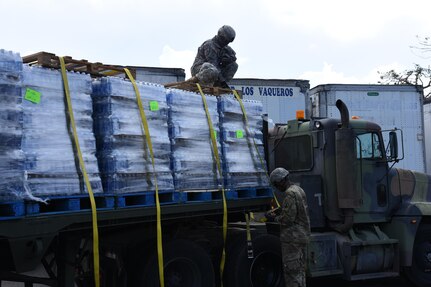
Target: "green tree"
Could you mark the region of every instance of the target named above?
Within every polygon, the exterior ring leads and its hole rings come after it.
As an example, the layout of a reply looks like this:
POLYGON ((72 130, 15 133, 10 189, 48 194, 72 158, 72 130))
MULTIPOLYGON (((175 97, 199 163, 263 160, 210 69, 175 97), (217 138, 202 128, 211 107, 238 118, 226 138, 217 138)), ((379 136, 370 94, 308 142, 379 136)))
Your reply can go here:
MULTIPOLYGON (((379 72, 380 76, 379 84, 388 84, 411 85, 421 85, 424 90, 424 97, 427 101, 431 100, 431 66, 423 67, 418 64, 414 64, 414 68, 406 70, 400 72, 392 70, 385 72, 379 72)), ((422 38, 418 37, 418 46, 410 46, 411 49, 422 54, 421 58, 422 57, 428 58, 431 53, 431 37, 426 37, 422 38)))

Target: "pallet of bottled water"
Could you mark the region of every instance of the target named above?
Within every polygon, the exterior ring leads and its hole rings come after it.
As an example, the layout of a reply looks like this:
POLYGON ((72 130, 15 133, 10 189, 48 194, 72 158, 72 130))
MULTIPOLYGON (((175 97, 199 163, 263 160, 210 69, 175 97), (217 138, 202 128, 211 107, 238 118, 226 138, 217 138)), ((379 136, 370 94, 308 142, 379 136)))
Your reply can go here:
POLYGON ((165 88, 160 85, 140 82, 136 83, 140 94, 146 119, 148 124, 149 134, 145 134, 142 119, 138 105, 134 88, 130 81, 115 77, 107 77, 93 81, 94 130, 97 140, 97 154, 105 192, 119 194, 117 193, 155 192, 155 179, 157 179, 158 190, 169 192, 174 190, 173 178, 170 168, 170 140, 168 134, 168 109, 165 88), (148 139, 151 140, 154 159, 154 168, 153 170, 151 155, 149 151, 148 139))
MULTIPOLYGON (((217 167, 216 158, 213 150, 208 120, 201 95, 191 92, 175 89, 169 89, 167 95, 167 99, 170 110, 169 119, 169 133, 172 145, 171 166, 174 174, 175 186, 177 190, 218 190, 221 186, 221 178, 218 174, 217 167)), ((211 120, 214 134, 217 140, 217 144, 220 160, 222 162, 221 153, 219 119, 217 101, 217 97, 205 95, 209 116, 211 120)))
POLYGON ((269 187, 269 183, 266 171, 266 164, 264 158, 263 136, 262 132, 263 118, 262 119, 263 107, 260 101, 242 100, 247 119, 246 123, 240 104, 233 95, 224 95, 219 98, 219 107, 221 127, 222 151, 224 160, 223 165, 223 173, 225 186, 230 189, 264 188, 269 187))

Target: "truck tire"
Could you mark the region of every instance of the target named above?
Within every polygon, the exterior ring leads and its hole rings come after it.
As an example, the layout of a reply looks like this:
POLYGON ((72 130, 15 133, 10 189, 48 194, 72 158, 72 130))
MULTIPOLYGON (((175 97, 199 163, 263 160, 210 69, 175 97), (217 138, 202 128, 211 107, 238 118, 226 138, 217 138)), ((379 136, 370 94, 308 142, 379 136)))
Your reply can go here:
MULTIPOLYGON (((177 239, 165 245, 163 250, 164 264, 164 281, 166 287, 214 287, 214 272, 212 262, 210 256, 203 248, 191 241, 181 239, 177 239)), ((157 251, 153 251, 140 273, 141 274, 136 286, 159 287, 158 260, 157 251)))
POLYGON ((412 266, 406 269, 406 274, 409 280, 414 284, 419 287, 427 287, 431 286, 431 225, 424 225, 418 230, 413 252, 412 266))
POLYGON ((254 256, 252 260, 248 258, 247 249, 247 244, 246 240, 242 238, 233 243, 227 251, 226 258, 226 264, 224 274, 225 283, 227 287, 280 287, 284 286, 281 251, 281 246, 279 238, 273 235, 262 235, 253 239, 252 243, 254 256))

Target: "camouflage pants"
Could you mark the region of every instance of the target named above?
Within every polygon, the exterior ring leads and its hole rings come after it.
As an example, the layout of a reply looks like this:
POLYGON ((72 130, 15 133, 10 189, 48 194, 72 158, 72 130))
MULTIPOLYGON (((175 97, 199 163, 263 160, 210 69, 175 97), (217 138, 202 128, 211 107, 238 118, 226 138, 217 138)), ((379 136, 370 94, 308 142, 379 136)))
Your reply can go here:
POLYGON ((192 75, 196 75, 200 83, 205 85, 212 86, 216 81, 222 80, 228 82, 233 78, 238 68, 238 63, 234 62, 222 67, 218 70, 213 64, 207 62, 200 66, 192 67, 192 75))
POLYGON ((236 62, 232 62, 232 63, 227 64, 221 68, 221 74, 223 79, 227 82, 231 81, 238 69, 238 65, 236 62))
POLYGON ((306 245, 294 243, 282 242, 281 245, 282 249, 284 277, 286 287, 306 287, 306 282, 305 265, 306 257, 305 253, 306 245))

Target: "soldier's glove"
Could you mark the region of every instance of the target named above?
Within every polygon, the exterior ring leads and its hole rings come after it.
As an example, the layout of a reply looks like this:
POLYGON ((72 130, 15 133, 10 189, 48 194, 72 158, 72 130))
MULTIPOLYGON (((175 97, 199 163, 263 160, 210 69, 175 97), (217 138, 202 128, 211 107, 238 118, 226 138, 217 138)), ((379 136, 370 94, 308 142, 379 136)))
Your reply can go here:
POLYGON ((276 216, 277 216, 281 214, 281 209, 282 208, 278 207, 271 210, 276 216))
POLYGON ((276 209, 274 209, 267 211, 265 214, 265 216, 268 220, 269 221, 273 222, 276 216, 277 216, 276 211, 276 209))
POLYGON ((222 67, 234 62, 237 60, 235 51, 230 47, 228 45, 221 50, 219 57, 220 61, 220 63, 222 67))

